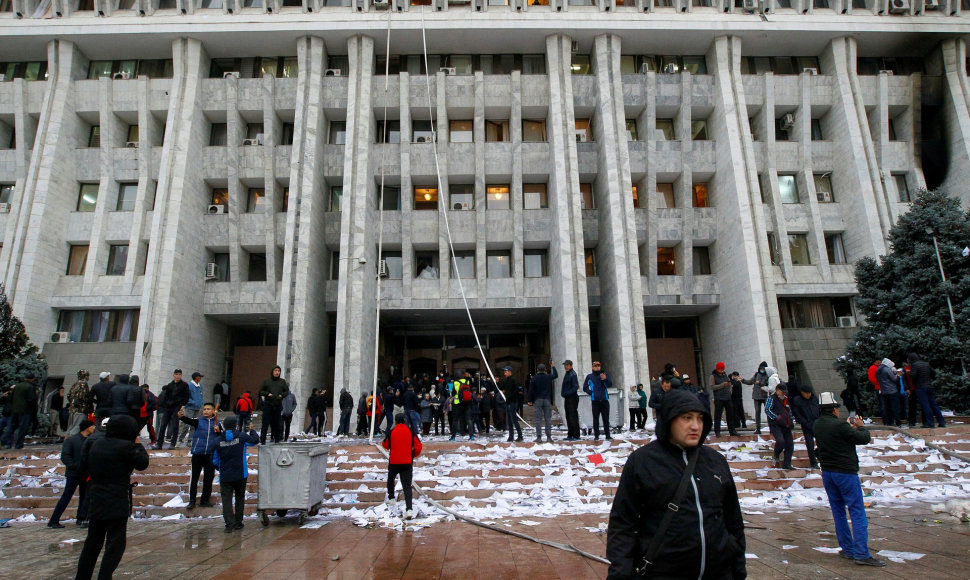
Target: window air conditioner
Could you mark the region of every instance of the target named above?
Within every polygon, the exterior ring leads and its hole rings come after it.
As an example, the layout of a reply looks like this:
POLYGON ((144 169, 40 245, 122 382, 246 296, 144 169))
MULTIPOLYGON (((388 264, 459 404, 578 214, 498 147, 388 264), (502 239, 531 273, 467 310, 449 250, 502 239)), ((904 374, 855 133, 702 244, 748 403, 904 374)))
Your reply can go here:
POLYGON ((646 63, 641 63, 639 70, 640 75, 641 74, 647 74, 651 69, 650 64, 645 62, 646 63))
POLYGON ((211 262, 206 264, 205 271, 205 280, 213 280, 218 278, 219 269, 217 263, 211 262))
POLYGON ((807 68, 803 68, 802 71, 803 73, 807 73, 813 76, 817 76, 819 73, 818 74, 818 69, 813 67, 809 67, 807 68))
POLYGON ((387 278, 388 274, 386 260, 381 259, 378 264, 378 278, 387 278))
POLYGON ((832 193, 828 191, 817 190, 817 201, 821 203, 828 203, 832 202, 832 193))
POLYGON ((906 14, 910 12, 910 0, 889 0, 889 12, 893 14, 906 14))
POLYGON ((213 215, 222 214, 226 214, 226 207, 221 204, 213 204, 208 206, 207 210, 207 214, 213 215))
POLYGON ((856 321, 854 316, 843 316, 837 318, 837 325, 840 327, 852 327, 856 326, 856 321))
POLYGON ((10 211, 10 204, 8 203, 0 203, 0 213, 9 213, 10 211))
POLYGON ((675 74, 678 72, 678 68, 676 64, 672 63, 668 63, 663 69, 663 73, 668 74, 675 74))
POLYGON ((50 342, 53 343, 65 343, 70 342, 70 333, 66 332, 55 332, 51 335, 50 342))
POLYGON ((326 69, 325 74, 324 76, 333 77, 341 77, 342 75, 341 69, 326 69))
POLYGON ((126 72, 121 72, 113 73, 112 78, 116 80, 126 80, 130 79, 130 72, 126 72))
POLYGON ((0 82, 2 82, 6 81, 6 78, 5 74, 0 74, 0 82))
POLYGON ((940 0, 924 0, 923 7, 924 5, 924 10, 937 10, 941 8, 940 0))
POLYGON ((786 131, 790 130, 794 125, 795 121, 795 117, 793 113, 787 113, 780 119, 780 126, 781 130, 786 131))
POLYGON ((582 129, 574 129, 574 135, 577 142, 588 142, 588 134, 586 130, 582 129))
POLYGON ((239 79, 240 75, 238 71, 230 71, 224 73, 223 78, 232 78, 239 79))
POLYGON ((126 143, 126 148, 138 148, 139 146, 139 142, 137 141, 129 141, 127 142, 126 143))
POLYGON ((456 67, 440 67, 438 72, 442 72, 446 75, 452 75, 452 76, 457 74, 457 70, 456 67))
POLYGON ((260 144, 258 140, 259 139, 244 139, 243 142, 243 146, 257 146, 260 144))
POLYGON ((376 10, 387 10, 389 7, 389 0, 374 0, 373 5, 376 10))

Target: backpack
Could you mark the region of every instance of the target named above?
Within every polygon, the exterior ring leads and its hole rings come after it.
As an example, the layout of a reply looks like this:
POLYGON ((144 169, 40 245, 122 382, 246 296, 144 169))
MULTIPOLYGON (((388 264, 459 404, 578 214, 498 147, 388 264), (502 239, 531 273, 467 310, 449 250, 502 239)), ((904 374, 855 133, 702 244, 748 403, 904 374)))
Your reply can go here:
POLYGON ((460 393, 461 400, 464 404, 466 402, 470 402, 472 399, 471 389, 466 384, 462 386, 460 393))

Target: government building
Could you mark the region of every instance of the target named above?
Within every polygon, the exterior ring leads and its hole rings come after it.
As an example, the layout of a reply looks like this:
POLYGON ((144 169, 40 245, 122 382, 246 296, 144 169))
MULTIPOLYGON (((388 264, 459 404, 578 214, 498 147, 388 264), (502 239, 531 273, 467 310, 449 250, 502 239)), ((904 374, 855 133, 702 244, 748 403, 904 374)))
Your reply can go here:
MULTIPOLYGON (((887 254, 887 232, 920 189, 941 187, 966 197, 970 168, 969 0, 279 0, 0 0, 0 277, 10 301, 50 364, 50 385, 72 382, 77 369, 138 374, 157 391, 178 367, 230 382, 233 397, 256 388, 278 362, 303 405, 311 389, 370 391, 376 376, 511 367, 522 381, 541 363, 572 359, 582 378, 599 359, 619 391, 657 375, 669 361, 704 384, 717 360, 750 378, 762 359, 821 391, 842 389, 832 365, 856 330, 854 265, 859 258, 887 254)), ((613 415, 624 416, 626 404, 617 396, 613 415)))

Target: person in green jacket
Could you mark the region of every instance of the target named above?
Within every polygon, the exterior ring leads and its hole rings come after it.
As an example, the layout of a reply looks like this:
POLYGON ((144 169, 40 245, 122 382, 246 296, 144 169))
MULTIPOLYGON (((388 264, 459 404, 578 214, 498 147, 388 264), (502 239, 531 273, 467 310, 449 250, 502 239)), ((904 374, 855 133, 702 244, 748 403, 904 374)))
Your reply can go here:
POLYGON ((282 401, 289 393, 288 383, 281 376, 281 367, 277 365, 273 369, 271 377, 263 381, 258 394, 263 404, 263 419, 260 436, 260 443, 265 445, 268 430, 272 426, 272 443, 279 443, 283 437, 282 412, 282 401))
POLYGON ((885 562, 872 557, 868 548, 868 527, 860 480, 858 476, 859 464, 856 446, 871 442, 871 436, 861 417, 857 416, 850 423, 839 418, 840 408, 831 392, 822 392, 820 399, 820 416, 814 422, 815 441, 818 445, 817 457, 821 464, 823 483, 834 519, 836 534, 841 550, 840 555, 856 564, 880 567, 885 566, 885 562), (847 508, 852 521, 851 531, 846 516, 847 508))

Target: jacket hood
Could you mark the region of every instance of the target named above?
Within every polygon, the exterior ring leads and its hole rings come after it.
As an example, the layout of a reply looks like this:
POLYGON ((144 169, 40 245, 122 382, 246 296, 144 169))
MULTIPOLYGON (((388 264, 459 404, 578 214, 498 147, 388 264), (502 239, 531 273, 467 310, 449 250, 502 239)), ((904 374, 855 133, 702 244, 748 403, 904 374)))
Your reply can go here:
POLYGON ((115 384, 128 384, 129 380, 129 375, 125 374, 117 374, 119 375, 115 375, 116 380, 115 384))
POLYGON ((713 422, 710 412, 701 402, 697 396, 686 391, 672 389, 664 394, 658 424, 656 430, 657 439, 665 442, 668 436, 671 422, 681 414, 692 411, 697 411, 702 414, 704 425, 698 445, 703 445, 712 428, 713 422))
POLYGON ((119 414, 112 417, 108 422, 106 429, 106 437, 122 439, 129 441, 134 441, 138 433, 137 423, 134 418, 128 415, 123 415, 119 414))
POLYGON ((883 359, 881 364, 885 366, 892 368, 890 369, 895 368, 895 363, 887 357, 883 359))
POLYGON ((766 366, 765 368, 765 372, 769 377, 776 374, 778 372, 776 368, 771 366, 766 366))
POLYGON ((242 398, 244 398, 248 400, 251 400, 251 397, 249 393, 248 392, 244 392, 246 393, 243 393, 242 398))

